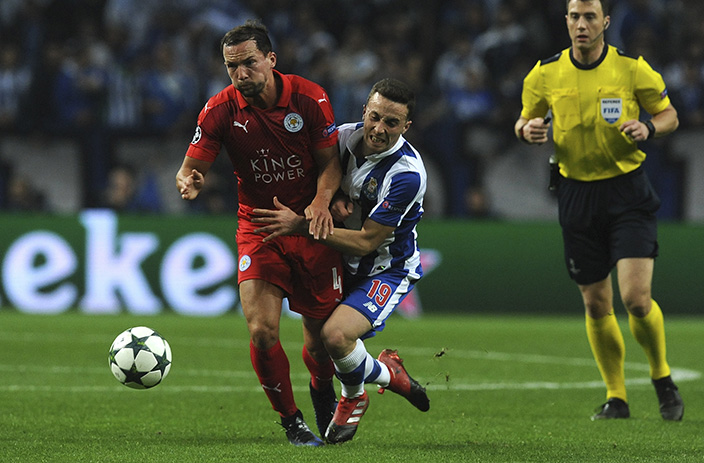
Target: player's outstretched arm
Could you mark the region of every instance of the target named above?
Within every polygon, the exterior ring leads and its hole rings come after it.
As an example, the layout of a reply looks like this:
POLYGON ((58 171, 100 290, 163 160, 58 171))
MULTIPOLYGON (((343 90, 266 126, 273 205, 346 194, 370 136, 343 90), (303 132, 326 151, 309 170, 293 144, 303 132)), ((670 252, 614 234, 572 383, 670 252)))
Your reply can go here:
POLYGON ((335 233, 330 235, 325 239, 319 241, 334 248, 347 255, 358 256, 365 256, 375 251, 387 238, 391 237, 396 227, 379 224, 371 219, 367 218, 363 224, 361 230, 354 230, 342 228, 335 228, 335 233))
MULTIPOLYGON (((328 234, 327 238, 320 238, 319 241, 348 255, 363 256, 375 251, 385 240, 393 234, 395 227, 382 225, 370 219, 366 219, 361 230, 351 230, 343 228, 335 228, 335 233, 328 234)), ((300 216, 274 198, 275 210, 261 209, 254 209, 253 213, 259 216, 252 219, 254 223, 266 224, 254 232, 267 235, 262 241, 268 241, 278 236, 296 234, 307 236, 314 238, 310 231, 305 217, 300 216)))
POLYGON ((211 165, 211 163, 186 156, 176 176, 176 182, 177 188, 183 200, 192 200, 196 198, 204 186, 205 177, 211 165))

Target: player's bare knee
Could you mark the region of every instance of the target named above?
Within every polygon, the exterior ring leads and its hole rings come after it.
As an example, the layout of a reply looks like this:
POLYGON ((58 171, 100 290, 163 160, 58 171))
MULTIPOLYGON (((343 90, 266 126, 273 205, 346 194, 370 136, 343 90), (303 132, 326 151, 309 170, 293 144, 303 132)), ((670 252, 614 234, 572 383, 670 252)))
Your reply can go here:
POLYGON ((590 317, 594 319, 599 319, 610 314, 613 310, 611 302, 599 299, 594 299, 592 300, 585 300, 584 302, 586 314, 590 317))
POLYGON ((252 343, 258 350, 267 350, 274 346, 279 341, 279 334, 277 329, 266 324, 256 323, 249 323, 248 326, 252 343))
POLYGON ((321 331, 321 337, 328 353, 329 352, 331 357, 336 358, 341 358, 344 354, 344 349, 348 342, 344 331, 341 327, 325 325, 321 331))
POLYGON ((639 318, 645 317, 650 312, 651 308, 651 302, 650 298, 642 297, 630 297, 627 295, 622 298, 622 301, 628 312, 632 315, 639 318))

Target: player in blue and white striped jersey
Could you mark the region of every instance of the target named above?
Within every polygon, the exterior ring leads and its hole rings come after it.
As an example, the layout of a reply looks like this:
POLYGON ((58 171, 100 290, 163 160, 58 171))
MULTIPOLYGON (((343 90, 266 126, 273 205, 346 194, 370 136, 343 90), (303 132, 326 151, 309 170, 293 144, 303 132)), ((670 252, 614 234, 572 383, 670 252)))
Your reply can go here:
MULTIPOLYGON (((423 198, 426 188, 426 174, 420 154, 400 135, 391 147, 382 152, 362 156, 353 154, 355 149, 359 150, 363 138, 371 137, 370 130, 365 130, 364 123, 343 124, 339 129, 339 143, 342 156, 343 174, 341 189, 345 196, 339 201, 334 201, 333 216, 344 222, 345 228, 352 230, 365 230, 371 224, 366 222, 370 220, 383 227, 385 238, 373 251, 362 255, 357 242, 344 239, 342 244, 353 249, 343 249, 349 279, 356 280, 374 276, 392 269, 408 276, 409 281, 417 281, 422 275, 419 252, 416 243, 416 226, 423 213, 423 198)), ((377 320, 372 326, 380 331, 384 320, 377 320)))
MULTIPOLYGON (((429 410, 429 400, 423 387, 408 375, 396 351, 385 349, 376 360, 368 353, 362 340, 383 329, 387 318, 422 276, 416 226, 422 216, 427 177, 421 156, 402 135, 410 128, 415 102, 414 93, 403 83, 394 79, 383 79, 374 85, 364 106, 363 123, 343 124, 339 129, 339 141, 343 172, 341 192, 331 203, 333 217, 346 226, 335 228, 322 242, 343 252, 347 264, 344 285, 344 299, 323 326, 321 336, 335 365, 336 373, 342 384, 342 396, 324 436, 330 444, 351 440, 370 401, 363 384, 374 383, 380 386, 380 392, 389 389, 402 395, 421 411, 429 410)), ((257 209, 254 221, 265 224, 258 232, 267 234, 265 240, 292 233, 310 235, 306 219, 297 215, 274 197, 275 210, 257 209)))

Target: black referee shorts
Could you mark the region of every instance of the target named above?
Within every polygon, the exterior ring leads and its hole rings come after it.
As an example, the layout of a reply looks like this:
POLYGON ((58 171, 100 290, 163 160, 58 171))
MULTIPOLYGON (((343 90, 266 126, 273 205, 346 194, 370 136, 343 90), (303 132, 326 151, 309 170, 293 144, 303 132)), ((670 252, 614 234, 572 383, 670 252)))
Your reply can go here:
POLYGON ((606 278, 619 260, 623 258, 657 257, 658 252, 656 211, 660 208, 660 200, 653 188, 643 168, 639 167, 635 171, 614 178, 589 182, 560 178, 558 193, 559 220, 563 235, 565 261, 570 277, 580 285, 595 283, 606 278))

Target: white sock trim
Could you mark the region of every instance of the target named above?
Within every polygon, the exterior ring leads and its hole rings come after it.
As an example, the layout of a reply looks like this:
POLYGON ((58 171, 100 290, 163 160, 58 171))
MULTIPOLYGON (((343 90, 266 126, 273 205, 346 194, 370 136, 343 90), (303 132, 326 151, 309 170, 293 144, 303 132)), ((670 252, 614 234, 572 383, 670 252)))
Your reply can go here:
POLYGON ((337 370, 342 373, 348 373, 356 369, 366 358, 368 354, 363 342, 359 339, 357 339, 356 345, 351 353, 341 359, 334 360, 334 363, 337 370))

